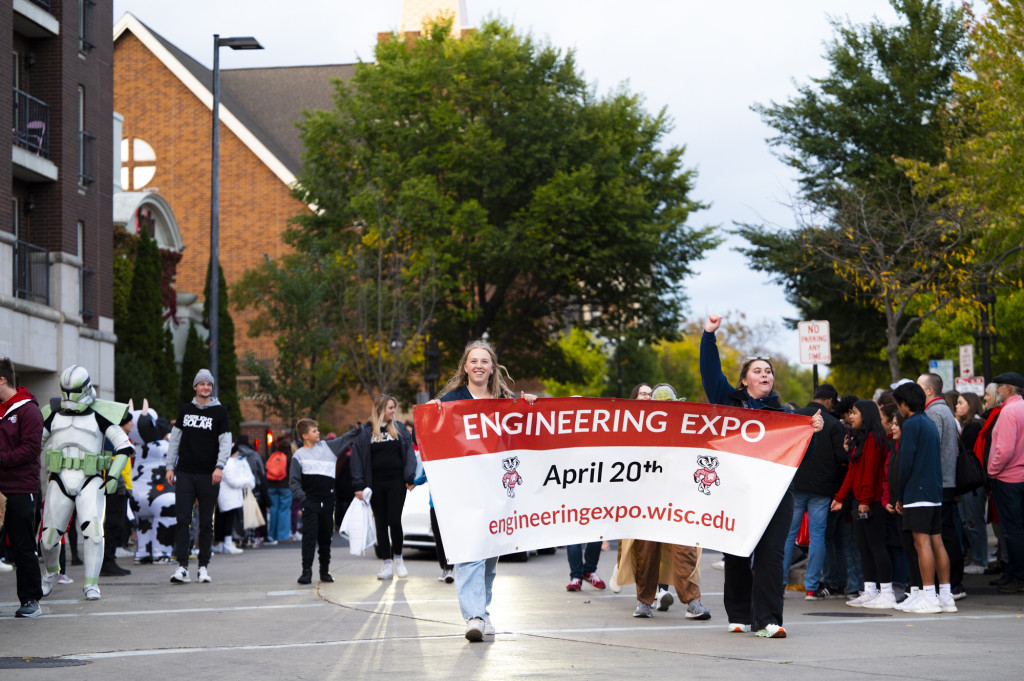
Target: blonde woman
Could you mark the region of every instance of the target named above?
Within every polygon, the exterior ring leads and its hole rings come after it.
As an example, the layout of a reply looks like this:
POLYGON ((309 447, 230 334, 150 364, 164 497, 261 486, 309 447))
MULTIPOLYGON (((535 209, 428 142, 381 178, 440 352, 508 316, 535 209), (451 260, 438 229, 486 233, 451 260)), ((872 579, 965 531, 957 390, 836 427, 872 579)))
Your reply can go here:
MULTIPOLYGON (((441 391, 439 398, 427 404, 470 399, 512 398, 513 394, 510 384, 513 383, 505 368, 499 362, 495 352, 487 341, 479 340, 467 344, 456 372, 441 391)), ((493 636, 495 630, 491 624, 488 608, 490 604, 498 557, 491 557, 481 560, 456 564, 455 581, 461 611, 467 625, 464 637, 471 642, 483 641, 485 635, 493 636)), ((521 397, 531 406, 535 401, 536 395, 523 392, 521 397)))
POLYGON ((404 536, 401 520, 407 491, 413 489, 416 466, 412 437, 405 425, 394 419, 397 405, 395 398, 383 393, 375 399, 370 420, 361 427, 352 446, 350 462, 355 497, 362 501, 364 488, 372 489, 369 501, 375 520, 377 537, 376 552, 384 565, 376 577, 382 581, 397 575, 400 579, 409 576, 402 557, 404 536))

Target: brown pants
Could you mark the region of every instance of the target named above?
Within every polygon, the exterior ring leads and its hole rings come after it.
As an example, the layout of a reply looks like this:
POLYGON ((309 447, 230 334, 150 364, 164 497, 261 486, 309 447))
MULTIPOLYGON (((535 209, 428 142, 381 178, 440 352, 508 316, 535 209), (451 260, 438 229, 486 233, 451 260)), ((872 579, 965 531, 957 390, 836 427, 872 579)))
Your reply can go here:
POLYGON ((700 587, 688 580, 696 567, 698 551, 695 547, 667 544, 639 539, 634 542, 633 549, 637 599, 649 605, 654 602, 659 581, 659 572, 661 564, 661 550, 672 551, 672 579, 681 602, 686 603, 701 597, 700 587))

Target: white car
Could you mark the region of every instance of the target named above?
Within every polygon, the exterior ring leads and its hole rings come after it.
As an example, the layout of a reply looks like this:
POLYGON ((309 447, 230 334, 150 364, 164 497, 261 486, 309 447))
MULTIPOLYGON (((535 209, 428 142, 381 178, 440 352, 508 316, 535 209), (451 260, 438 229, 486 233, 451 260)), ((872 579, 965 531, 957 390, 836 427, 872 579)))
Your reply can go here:
POLYGON ((412 491, 407 493, 402 515, 402 524, 404 535, 404 545, 408 548, 423 550, 435 550, 435 541, 430 520, 429 487, 428 482, 415 487, 412 491))

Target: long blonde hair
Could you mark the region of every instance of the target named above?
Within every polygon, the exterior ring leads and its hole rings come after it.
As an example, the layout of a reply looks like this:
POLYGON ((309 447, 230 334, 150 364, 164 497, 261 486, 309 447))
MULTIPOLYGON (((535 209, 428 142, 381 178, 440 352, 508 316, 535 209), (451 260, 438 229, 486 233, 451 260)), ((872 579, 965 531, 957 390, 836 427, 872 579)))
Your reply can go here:
POLYGON ((382 440, 381 428, 385 427, 390 437, 397 440, 398 436, 397 430, 393 419, 384 423, 383 418, 388 402, 393 402, 397 405, 397 400, 393 397, 387 394, 380 394, 374 401, 371 416, 371 441, 377 442, 382 440))
POLYGON ((492 398, 501 398, 513 396, 512 386, 514 383, 504 366, 498 363, 498 358, 493 348, 487 341, 481 340, 470 341, 466 347, 458 365, 456 373, 447 383, 438 394, 438 398, 458 388, 468 385, 468 374, 465 368, 469 353, 475 349, 483 349, 489 353, 494 370, 491 374, 488 381, 488 392, 492 398))

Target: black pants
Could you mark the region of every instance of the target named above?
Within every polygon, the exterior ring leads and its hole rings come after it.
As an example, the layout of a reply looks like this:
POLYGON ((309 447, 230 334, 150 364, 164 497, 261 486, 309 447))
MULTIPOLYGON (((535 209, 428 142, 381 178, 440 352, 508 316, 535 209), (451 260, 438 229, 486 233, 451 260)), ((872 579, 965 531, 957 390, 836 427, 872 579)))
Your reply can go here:
POLYGON ((963 567, 964 567, 962 546, 956 530, 955 521, 956 508, 955 495, 952 488, 943 488, 943 500, 941 508, 941 536, 943 545, 948 555, 950 566, 950 585, 955 586, 961 585, 963 580, 963 567))
POLYGON ((238 523, 238 517, 244 512, 240 506, 239 508, 223 511, 218 508, 214 518, 214 540, 219 543, 228 538, 233 538, 234 531, 238 523))
POLYGON ((377 557, 386 560, 391 559, 393 555, 401 555, 404 544, 404 537, 402 525, 402 513, 407 492, 404 482, 400 480, 380 482, 374 481, 370 503, 374 515, 377 538, 376 551, 377 557))
POLYGON ((435 542, 436 554, 440 567, 444 570, 453 570, 454 566, 447 561, 442 539, 434 508, 430 506, 430 517, 431 525, 435 542))
POLYGON ((870 513, 868 519, 860 519, 855 512, 853 523, 853 532, 861 557, 861 564, 865 583, 892 583, 892 568, 885 542, 886 518, 887 513, 883 508, 880 502, 874 502, 869 505, 870 513))
POLYGON ((127 534, 127 514, 128 494, 117 493, 106 496, 106 506, 104 522, 104 562, 113 561, 116 556, 116 549, 124 545, 127 534))
POLYGON ((724 603, 729 623, 750 624, 755 631, 765 628, 769 624, 783 625, 784 585, 783 565, 785 544, 793 517, 794 503, 791 492, 787 490, 751 556, 747 557, 724 554, 725 573, 724 603))
POLYGON ((331 552, 331 545, 334 523, 334 500, 320 501, 307 499, 303 502, 302 511, 302 572, 311 571, 315 549, 319 547, 319 566, 321 575, 329 572, 331 552))
POLYGON ((180 565, 187 568, 189 561, 189 537, 192 520, 193 507, 198 500, 199 511, 197 535, 198 563, 200 567, 207 566, 210 562, 213 533, 213 514, 219 491, 219 486, 212 483, 212 473, 188 473, 176 472, 175 486, 176 498, 176 536, 175 547, 176 557, 180 565))
POLYGON ((35 519, 38 494, 12 493, 7 495, 7 503, 4 525, 11 545, 7 552, 7 559, 16 569, 17 591, 19 602, 42 599, 40 568, 35 551, 36 545, 36 530, 35 519))

